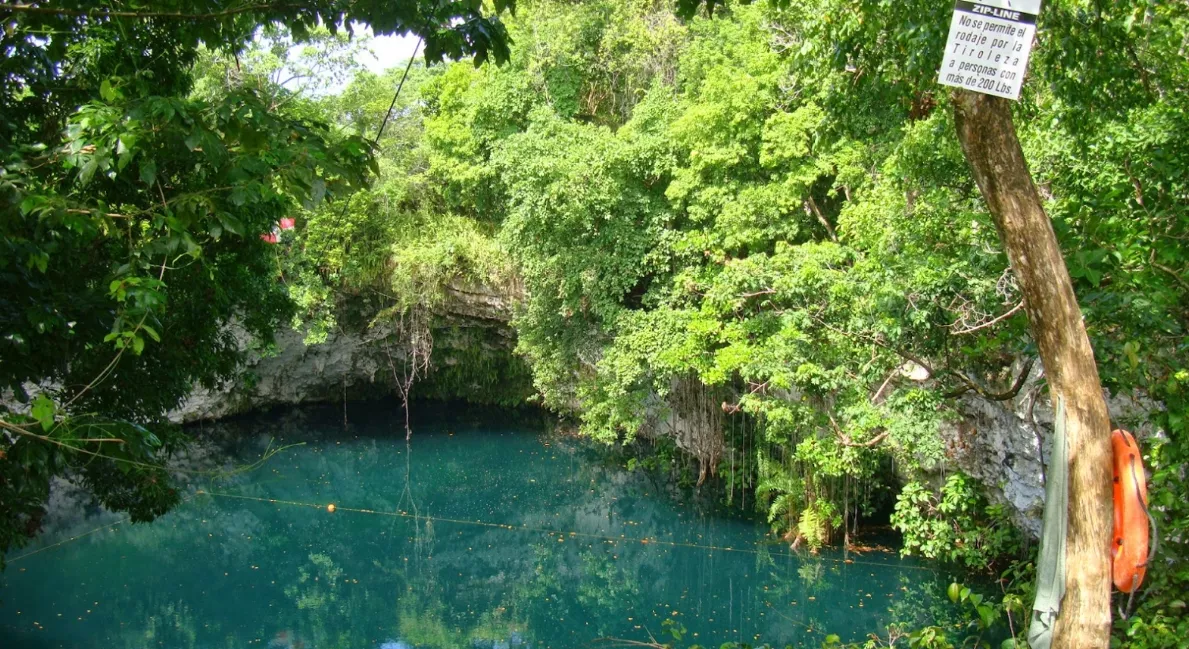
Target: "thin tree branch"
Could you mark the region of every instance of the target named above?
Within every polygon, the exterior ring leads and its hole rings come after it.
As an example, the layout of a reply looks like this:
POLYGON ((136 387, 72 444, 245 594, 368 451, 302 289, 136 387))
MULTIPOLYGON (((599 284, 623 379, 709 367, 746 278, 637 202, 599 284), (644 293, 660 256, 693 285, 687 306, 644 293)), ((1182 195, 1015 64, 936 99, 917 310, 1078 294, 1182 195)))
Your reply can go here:
POLYGON ((763 290, 754 292, 741 294, 736 297, 743 299, 745 299, 765 295, 769 295, 777 293, 775 289, 768 288, 763 290))
POLYGON ((68 214, 91 215, 106 216, 104 217, 119 219, 130 219, 135 218, 133 215, 109 212, 106 213, 88 209, 81 209, 71 208, 65 210, 68 214))
MULTIPOLYGON (((89 383, 79 392, 74 395, 71 399, 64 404, 63 408, 67 408, 80 398, 89 390, 97 386, 107 379, 129 347, 130 346, 126 344, 120 348, 118 352, 109 364, 89 383)), ((163 256, 161 267, 158 277, 158 282, 162 281, 167 267, 168 256, 163 256)), ((134 334, 142 329, 145 322, 149 314, 147 312, 142 315, 140 320, 133 329, 134 334)), ((162 197, 164 201, 164 196, 162 191, 162 197)))
MULTIPOLYGON (((80 450, 64 442, 47 436, 36 433, 25 428, 0 419, 0 429, 4 429, 19 435, 26 436, 34 438, 73 450, 80 450)), ((96 443, 102 443, 106 442, 123 444, 127 441, 119 438, 81 438, 69 440, 73 442, 96 443)))
POLYGON ((952 391, 943 394, 944 399, 955 398, 968 392, 972 391, 989 400, 996 401, 1006 401, 1016 397, 1027 380, 1035 363, 1035 358, 1029 356, 1013 384, 1008 390, 1001 392, 993 392, 978 384, 960 372, 950 371, 949 374, 960 380, 964 385, 952 391))
POLYGON ((894 378, 900 371, 900 366, 892 370, 876 392, 873 395, 870 400, 872 404, 878 404, 880 398, 884 391, 894 378))
POLYGON ((805 202, 806 211, 811 213, 824 226, 831 241, 838 242, 838 238, 834 229, 818 207, 812 196, 809 196, 805 202))
POLYGON ((1172 276, 1183 288, 1189 290, 1189 283, 1178 273, 1171 268, 1159 263, 1153 261, 1150 265, 1165 272, 1172 276))
POLYGON ((883 442, 889 436, 889 431, 885 430, 866 442, 853 442, 850 437, 844 433, 831 413, 827 412, 827 416, 832 426, 834 432, 843 446, 855 448, 869 448, 877 445, 883 442))
POLYGON ((938 373, 927 363, 923 360, 907 352, 895 348, 871 336, 849 332, 835 327, 829 324, 819 317, 811 315, 811 319, 821 326, 847 338, 875 345, 899 356, 904 359, 915 363, 926 370, 930 376, 934 376, 938 373))
POLYGON ((1001 315, 987 322, 960 330, 952 332, 955 335, 964 335, 972 333, 976 331, 990 327, 1000 322, 1009 318, 1024 308, 1023 300, 1008 311, 1001 315))

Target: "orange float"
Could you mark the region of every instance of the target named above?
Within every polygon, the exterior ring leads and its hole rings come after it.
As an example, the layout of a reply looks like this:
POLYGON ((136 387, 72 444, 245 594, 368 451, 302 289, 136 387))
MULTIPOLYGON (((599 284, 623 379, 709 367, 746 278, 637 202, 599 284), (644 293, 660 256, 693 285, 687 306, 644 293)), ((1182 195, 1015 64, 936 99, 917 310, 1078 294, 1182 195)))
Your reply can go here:
POLYGON ((1137 589, 1144 579, 1149 555, 1149 521, 1147 511, 1148 502, 1145 473, 1139 448, 1134 438, 1129 432, 1117 429, 1112 432, 1113 464, 1114 526, 1112 554, 1112 580, 1115 587, 1122 592, 1130 593, 1137 589))

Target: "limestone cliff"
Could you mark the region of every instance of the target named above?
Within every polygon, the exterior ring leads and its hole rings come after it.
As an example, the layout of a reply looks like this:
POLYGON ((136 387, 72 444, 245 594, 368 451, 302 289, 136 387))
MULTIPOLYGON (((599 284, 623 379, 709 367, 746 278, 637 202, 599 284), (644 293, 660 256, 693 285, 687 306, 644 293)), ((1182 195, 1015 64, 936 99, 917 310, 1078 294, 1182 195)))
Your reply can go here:
MULTIPOLYGON (((170 414, 171 420, 182 423, 214 419, 250 410, 280 405, 372 397, 393 392, 393 366, 403 362, 404 351, 396 324, 390 320, 378 319, 364 307, 362 316, 330 333, 325 341, 318 344, 305 344, 302 332, 287 329, 278 335, 274 345, 266 350, 253 349, 245 335, 240 340, 247 357, 240 380, 213 390, 198 387, 185 402, 170 414)), ((446 302, 435 314, 435 351, 432 362, 445 373, 457 374, 458 366, 475 358, 475 352, 510 357, 514 339, 509 325, 514 296, 483 286, 452 284, 446 287, 446 302)))
MULTIPOLYGON (((1016 397, 1006 401, 993 401, 968 393, 959 404, 960 418, 940 428, 951 463, 983 484, 992 501, 1008 505, 1020 527, 1034 537, 1040 537, 1044 490, 1042 457, 1046 465, 1051 454, 1054 410, 1047 397, 1039 397, 1031 404, 1033 390, 1041 381, 1039 363, 1016 397)), ((1141 439, 1154 433, 1145 423, 1148 412, 1160 406, 1149 399, 1132 395, 1110 395, 1106 395, 1113 426, 1126 428, 1138 434, 1141 439)))

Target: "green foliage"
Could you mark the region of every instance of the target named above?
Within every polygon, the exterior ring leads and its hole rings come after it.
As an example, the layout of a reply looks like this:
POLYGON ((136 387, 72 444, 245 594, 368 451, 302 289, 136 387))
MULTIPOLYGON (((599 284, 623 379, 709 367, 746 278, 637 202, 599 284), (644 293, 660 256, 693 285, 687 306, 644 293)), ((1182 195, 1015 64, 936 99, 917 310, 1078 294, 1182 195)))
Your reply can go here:
MULTIPOLYGON (((229 326, 234 323, 265 346, 293 309, 279 276, 278 251, 260 240, 280 219, 361 186, 374 161, 372 147, 360 137, 339 131, 312 102, 300 98, 275 75, 281 68, 304 68, 308 74, 343 68, 348 41, 332 32, 359 21, 381 34, 414 32, 423 37, 428 61, 463 57, 508 59, 506 28, 478 3, 415 2, 360 5, 333 0, 253 5, 223 1, 143 3, 122 11, 69 0, 52 6, 6 5, 0 48, 6 54, 0 68, 0 333, 0 388, 14 396, 0 410, 0 554, 37 531, 52 477, 74 475, 109 509, 129 512, 134 521, 151 520, 179 500, 161 463, 184 441, 164 418, 196 384, 210 387, 234 379, 243 347, 229 326), (232 80, 229 58, 259 36, 272 44, 268 56, 246 56, 253 73, 232 80), (288 59, 289 45, 307 40, 333 46, 319 62, 316 52, 288 59)), ((497 13, 511 7, 511 1, 494 2, 497 13)))
MULTIPOLYGON (((673 386, 690 379, 724 396, 728 419, 747 418, 748 433, 727 435, 720 469, 733 486, 755 489, 753 501, 780 533, 822 532, 826 506, 849 522, 889 496, 891 467, 916 479, 900 496, 897 516, 910 550, 977 566, 1021 550, 1003 512, 986 507, 967 478, 953 477, 937 492, 922 485, 945 458, 938 427, 960 415, 955 399, 1003 391, 1036 351, 1021 314, 1001 319, 1021 298, 955 137, 949 99, 933 82, 952 5, 932 0, 903 3, 703 3, 677 2, 679 20, 651 2, 540 2, 508 24, 518 47, 504 68, 456 66, 414 77, 413 93, 395 122, 411 146, 388 148, 389 192, 352 205, 345 222, 368 225, 338 234, 331 274, 360 260, 346 285, 393 281, 405 303, 433 304, 443 279, 468 274, 482 250, 459 242, 468 224, 514 262, 510 272, 526 289, 514 321, 518 346, 544 404, 577 417, 585 434, 606 442, 633 442, 674 416, 673 386), (432 236, 405 238, 383 229, 394 226, 432 236), (468 250, 452 263, 446 249, 468 250)), ((1161 526, 1181 530, 1181 484, 1171 477, 1183 463, 1186 295, 1186 148, 1176 134, 1185 130, 1184 8, 1136 1, 1103 6, 1065 0, 1046 5, 1032 75, 1017 112, 1020 135, 1072 271, 1105 385, 1117 393, 1141 390, 1167 406, 1149 418, 1170 440, 1149 452, 1161 526)), ((1139 637, 1174 638, 1178 571, 1153 571, 1152 593, 1126 625, 1139 637)), ((368 76, 346 93, 353 121, 383 99, 360 101, 368 76)), ((1176 539, 1160 555, 1170 565, 1182 565, 1185 550, 1176 539)), ((312 238, 339 226, 325 219, 307 235, 312 238)))
MULTIPOLYGON (((305 344, 322 344, 332 330, 398 324, 394 356, 399 356, 408 333, 400 325, 413 312, 431 314, 425 336, 434 343, 429 365, 417 378, 416 397, 431 399, 464 399, 478 403, 521 405, 532 395, 531 378, 523 361, 511 355, 512 336, 503 323, 483 319, 505 317, 497 304, 495 312, 484 312, 484 300, 511 300, 520 289, 511 261, 495 237, 491 223, 452 212, 450 195, 436 185, 435 152, 431 147, 433 120, 426 115, 425 97, 440 90, 446 81, 437 73, 413 67, 380 142, 379 173, 373 186, 352 196, 345 202, 306 211, 291 245, 282 247, 289 292, 299 308, 292 327, 305 332, 305 344), (361 323, 352 312, 360 302, 380 305, 361 323), (478 313, 468 301, 479 299, 478 313)), ((347 116, 345 129, 371 129, 387 110, 392 86, 404 75, 396 69, 378 77, 367 72, 357 75, 341 96, 324 102, 347 116)), ((455 67, 465 77, 473 73, 466 67, 455 67)))
POLYGON ((906 634, 908 647, 924 649, 951 649, 958 647, 1013 649, 1017 647, 1026 647, 1024 636, 1027 622, 1030 618, 1030 611, 1019 596, 1010 593, 997 603, 959 583, 951 583, 947 590, 948 597, 968 618, 968 623, 960 626, 957 634, 940 626, 928 626, 910 631, 906 634), (1018 629, 1016 635, 998 642, 985 637, 1006 619, 1008 620, 1012 629, 1018 629))
POLYGON ((776 531, 793 530, 798 526, 798 517, 804 506, 807 485, 803 475, 791 469, 786 462, 779 462, 764 452, 756 454, 758 479, 755 489, 755 496, 759 502, 766 503, 768 523, 773 525, 776 531))
POLYGON ((1000 505, 988 505, 980 494, 976 483, 964 474, 954 473, 949 476, 939 492, 920 482, 910 482, 904 486, 897 499, 891 522, 904 536, 903 553, 962 563, 971 568, 984 569, 1006 558, 1017 556, 1024 548, 1021 533, 1014 528, 1006 511, 1000 505))
POLYGON ((1189 417, 1184 416, 1189 410, 1189 371, 1182 370, 1173 376, 1164 393, 1168 410, 1158 416, 1170 432, 1169 439, 1152 443, 1144 457, 1150 474, 1149 493, 1152 514, 1157 522, 1158 552, 1150 565, 1132 615, 1115 620, 1116 635, 1127 645, 1139 648, 1179 646, 1189 632, 1189 605, 1185 595, 1189 589, 1189 488, 1186 484, 1184 471, 1189 462, 1189 417))
POLYGON ((805 539, 807 545, 811 550, 816 551, 830 539, 832 530, 842 525, 842 519, 834 504, 827 500, 818 500, 801 512, 797 526, 798 534, 805 539))

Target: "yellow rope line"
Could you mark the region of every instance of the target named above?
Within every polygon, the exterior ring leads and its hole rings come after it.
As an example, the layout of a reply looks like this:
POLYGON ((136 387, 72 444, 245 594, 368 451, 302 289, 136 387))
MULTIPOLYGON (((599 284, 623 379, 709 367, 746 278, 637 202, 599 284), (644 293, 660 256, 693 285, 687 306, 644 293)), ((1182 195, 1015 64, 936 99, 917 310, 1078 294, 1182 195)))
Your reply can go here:
POLYGON ((126 516, 119 520, 93 529, 70 538, 65 539, 53 544, 45 546, 10 559, 7 559, 7 563, 11 564, 25 558, 39 553, 65 544, 100 531, 114 527, 128 521, 130 517, 126 516))
MULTIPOLYGON (((84 537, 116 526, 130 521, 130 516, 126 515, 118 520, 108 524, 100 526, 88 531, 77 535, 37 549, 6 560, 9 564, 50 549, 55 548, 84 537)), ((180 507, 192 499, 194 494, 191 494, 182 499, 177 506, 180 507)), ((196 493, 203 493, 201 489, 196 493)))
MULTIPOLYGON (((758 555, 763 553, 759 550, 752 548, 738 548, 731 546, 720 546, 663 540, 645 537, 617 537, 573 531, 566 532, 544 528, 538 528, 473 520, 412 514, 400 511, 393 512, 340 506, 335 505, 334 511, 339 511, 414 519, 509 530, 513 530, 614 542, 639 543, 643 545, 660 545, 711 551, 734 552, 758 555)), ((198 490, 195 495, 202 494, 210 496, 326 510, 330 506, 313 503, 198 490)), ((889 568, 891 564, 851 559, 825 558, 836 563, 845 563, 889 568)), ((900 565, 895 567, 934 572, 938 571, 924 566, 900 565)), ((767 552, 771 556, 801 559, 798 555, 780 552, 767 552)))
MULTIPOLYGON (((335 511, 341 511, 430 521, 536 533, 611 542, 639 543, 643 545, 660 545, 709 551, 734 552, 756 555, 763 554, 760 550, 752 548, 741 548, 662 540, 648 537, 617 537, 573 531, 566 532, 545 528, 539 528, 481 521, 413 514, 400 511, 392 512, 340 506, 335 505, 335 511)), ((325 510, 327 506, 313 503, 207 491, 199 489, 192 495, 202 495, 325 510)), ((12 563, 41 552, 58 547, 92 534, 128 522, 129 516, 7 560, 12 563)), ((826 558, 818 560, 889 568, 891 564, 850 559, 826 558)), ((938 572, 934 569, 922 566, 901 565, 896 567, 932 572, 938 572)), ((798 555, 768 551, 769 556, 801 559, 798 555)), ((188 496, 179 505, 189 501, 194 496, 188 496)))

